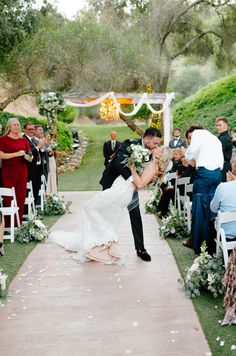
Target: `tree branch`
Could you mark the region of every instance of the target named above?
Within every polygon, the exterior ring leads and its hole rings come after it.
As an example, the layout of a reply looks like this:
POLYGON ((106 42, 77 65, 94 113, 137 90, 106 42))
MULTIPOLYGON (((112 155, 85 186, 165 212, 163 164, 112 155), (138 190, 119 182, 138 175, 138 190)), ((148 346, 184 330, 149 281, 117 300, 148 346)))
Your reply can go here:
POLYGON ((221 47, 223 44, 223 40, 221 36, 215 32, 210 30, 205 32, 204 32, 194 37, 188 42, 187 42, 181 50, 171 57, 171 61, 172 60, 176 58, 182 54, 190 47, 193 42, 203 37, 208 34, 212 34, 219 38, 221 41, 221 47))
POLYGON ((50 89, 43 89, 39 90, 33 89, 21 89, 11 95, 5 100, 2 102, 0 102, 0 112, 1 112, 11 103, 21 96, 26 95, 37 95, 43 92, 50 92, 50 89))
POLYGON ((139 136, 143 137, 144 131, 135 124, 133 120, 126 116, 120 113, 119 112, 120 119, 122 119, 130 129, 137 133, 139 136))

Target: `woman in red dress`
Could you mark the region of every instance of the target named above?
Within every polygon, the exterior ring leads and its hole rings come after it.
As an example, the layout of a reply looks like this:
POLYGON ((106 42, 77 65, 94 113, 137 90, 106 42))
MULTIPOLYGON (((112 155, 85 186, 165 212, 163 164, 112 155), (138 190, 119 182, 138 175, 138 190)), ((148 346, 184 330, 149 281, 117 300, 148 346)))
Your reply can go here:
MULTIPOLYGON (((26 160, 30 160, 30 155, 27 154, 27 151, 30 151, 30 147, 28 141, 22 137, 21 132, 20 125, 19 121, 15 118, 8 119, 6 134, 0 137, 0 159, 2 159, 2 179, 4 188, 10 188, 14 187, 15 189, 17 204, 19 208, 19 216, 21 224, 24 210, 24 205, 26 194, 26 190, 28 174, 26 164, 26 160)), ((10 206, 11 200, 6 198, 4 201, 4 206, 10 206)))

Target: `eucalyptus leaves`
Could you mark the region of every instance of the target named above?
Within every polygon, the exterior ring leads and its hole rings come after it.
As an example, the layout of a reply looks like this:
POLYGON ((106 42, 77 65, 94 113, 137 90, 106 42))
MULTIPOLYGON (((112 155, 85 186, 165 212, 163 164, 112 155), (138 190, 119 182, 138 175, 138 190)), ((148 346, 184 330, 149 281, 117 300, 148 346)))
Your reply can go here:
POLYGON ((160 228, 160 233, 163 238, 175 238, 180 239, 189 238, 189 234, 185 218, 181 216, 178 210, 171 203, 170 207, 170 211, 168 217, 164 218, 159 222, 160 228))
POLYGON ((20 242, 21 243, 28 243, 31 241, 40 241, 44 240, 47 236, 48 235, 48 231, 46 227, 41 221, 42 220, 37 219, 33 216, 29 218, 29 220, 25 223, 24 223, 17 229, 16 234, 16 240, 20 242))

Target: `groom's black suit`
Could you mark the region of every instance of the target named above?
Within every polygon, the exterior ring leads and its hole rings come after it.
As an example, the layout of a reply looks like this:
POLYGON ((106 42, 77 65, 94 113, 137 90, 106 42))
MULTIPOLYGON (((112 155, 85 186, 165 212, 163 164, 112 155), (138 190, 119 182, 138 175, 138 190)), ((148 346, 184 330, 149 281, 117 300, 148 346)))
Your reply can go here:
MULTIPOLYGON (((133 143, 134 144, 138 144, 142 145, 142 139, 134 139, 132 140, 127 140, 123 142, 115 154, 114 158, 112 160, 108 165, 104 171, 100 183, 103 188, 103 190, 107 189, 111 187, 115 179, 120 175, 122 175, 126 181, 131 176, 131 172, 129 168, 125 166, 124 160, 129 154, 127 150, 129 146, 133 143)), ((132 230, 134 238, 135 248, 137 250, 144 250, 143 234, 143 230, 141 216, 139 206, 138 204, 136 207, 129 211, 131 223, 132 230)))

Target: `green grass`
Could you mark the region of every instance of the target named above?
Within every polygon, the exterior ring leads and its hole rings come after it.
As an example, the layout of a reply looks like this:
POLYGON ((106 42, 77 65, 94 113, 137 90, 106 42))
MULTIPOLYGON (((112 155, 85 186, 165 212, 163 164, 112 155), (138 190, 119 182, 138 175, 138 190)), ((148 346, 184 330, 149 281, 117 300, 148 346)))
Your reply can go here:
MULTIPOLYGON (((31 242, 28 244, 22 244, 16 241, 12 243, 8 240, 4 240, 5 255, 0 258, 0 269, 4 269, 2 271, 8 275, 7 284, 7 289, 11 282, 24 262, 27 257, 39 242, 31 242)), ((57 221, 60 216, 45 216, 43 219, 44 224, 49 228, 57 221)), ((3 293, 3 297, 6 296, 7 292, 3 293)))
POLYGON ((104 168, 103 145, 104 142, 110 140, 110 131, 115 130, 118 134, 118 140, 123 141, 129 138, 137 137, 137 135, 133 132, 126 126, 115 126, 99 125, 97 126, 77 126, 76 128, 82 131, 85 136, 89 138, 89 143, 87 149, 86 155, 83 159, 82 163, 78 169, 72 172, 66 172, 59 175, 59 191, 92 191, 101 190, 101 185, 100 187, 99 181, 102 175, 104 168))
MULTIPOLYGON (((223 307, 223 297, 214 298, 210 293, 205 292, 201 294, 201 296, 196 298, 192 300, 200 322, 203 329, 211 350, 213 356, 227 356, 233 354, 233 351, 230 351, 231 345, 236 343, 236 326, 227 326, 221 327, 218 321, 223 319, 225 311, 223 307), (225 344, 222 348, 219 343, 216 339, 219 335, 220 339, 225 341, 225 344)), ((177 240, 173 239, 167 239, 168 242, 173 254, 182 277, 183 279, 186 275, 186 271, 192 264, 193 260, 196 256, 192 249, 185 248, 182 244, 182 241, 177 240)))

